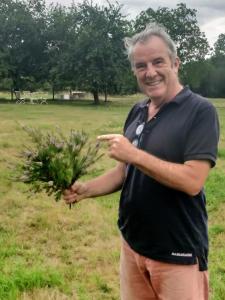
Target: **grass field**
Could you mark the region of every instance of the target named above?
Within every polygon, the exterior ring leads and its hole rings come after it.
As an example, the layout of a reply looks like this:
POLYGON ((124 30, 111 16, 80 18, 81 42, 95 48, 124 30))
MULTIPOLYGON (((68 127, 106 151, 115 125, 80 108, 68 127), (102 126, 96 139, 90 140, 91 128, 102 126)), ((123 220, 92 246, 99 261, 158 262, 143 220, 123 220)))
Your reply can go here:
MULTIPOLYGON (((125 117, 132 103, 141 96, 125 98, 109 98, 110 102, 106 105, 94 106, 91 101, 77 101, 73 104, 59 105, 30 105, 0 104, 0 221, 0 300, 16 299, 23 300, 62 300, 66 299, 79 300, 119 300, 119 279, 118 274, 120 243, 119 232, 116 225, 119 193, 95 199, 85 200, 69 210, 62 200, 57 202, 43 194, 28 198, 26 192, 27 187, 23 184, 10 180, 13 173, 12 164, 18 160, 18 154, 27 142, 27 136, 21 129, 18 123, 39 127, 43 129, 54 129, 58 124, 66 133, 72 128, 80 130, 84 129, 94 140, 97 135, 107 133, 121 133, 125 117)), ((225 177, 225 100, 218 99, 212 101, 218 110, 221 126, 221 135, 218 164, 216 168, 212 170, 206 185, 208 200, 210 244, 210 281, 212 300, 225 300, 225 191, 224 187, 225 177)), ((105 154, 87 177, 96 176, 115 164, 114 160, 109 160, 105 154)))

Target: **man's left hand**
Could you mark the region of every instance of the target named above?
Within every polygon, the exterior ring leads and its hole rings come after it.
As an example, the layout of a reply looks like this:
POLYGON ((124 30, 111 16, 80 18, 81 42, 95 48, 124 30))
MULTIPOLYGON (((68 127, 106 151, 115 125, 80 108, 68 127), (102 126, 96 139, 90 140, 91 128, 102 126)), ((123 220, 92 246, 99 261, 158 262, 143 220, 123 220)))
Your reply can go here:
POLYGON ((109 157, 110 157, 117 160, 118 161, 126 163, 132 163, 137 151, 138 151, 136 147, 132 145, 128 139, 122 135, 120 134, 108 134, 104 135, 101 135, 96 138, 100 141, 104 141, 108 142, 109 150, 109 157))

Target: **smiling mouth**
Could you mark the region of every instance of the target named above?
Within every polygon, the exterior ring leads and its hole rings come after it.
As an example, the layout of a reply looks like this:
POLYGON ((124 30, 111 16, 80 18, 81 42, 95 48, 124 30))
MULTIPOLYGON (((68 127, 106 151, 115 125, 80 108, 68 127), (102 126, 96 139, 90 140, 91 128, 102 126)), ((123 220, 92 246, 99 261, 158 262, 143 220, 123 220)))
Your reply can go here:
POLYGON ((146 81, 145 84, 149 86, 156 86, 162 82, 162 80, 156 80, 154 81, 146 81))

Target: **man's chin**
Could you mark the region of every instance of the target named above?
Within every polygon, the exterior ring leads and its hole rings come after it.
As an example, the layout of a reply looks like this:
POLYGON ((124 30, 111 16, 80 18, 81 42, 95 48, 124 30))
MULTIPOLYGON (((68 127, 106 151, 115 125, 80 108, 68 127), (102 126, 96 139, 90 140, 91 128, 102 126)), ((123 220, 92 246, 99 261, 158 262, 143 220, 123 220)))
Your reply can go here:
POLYGON ((142 90, 143 93, 150 97, 158 97, 162 96, 162 88, 158 86, 154 86, 152 87, 144 87, 142 90))
POLYGON ((163 96, 162 92, 154 91, 145 91, 145 93, 149 98, 154 99, 161 99, 163 96))

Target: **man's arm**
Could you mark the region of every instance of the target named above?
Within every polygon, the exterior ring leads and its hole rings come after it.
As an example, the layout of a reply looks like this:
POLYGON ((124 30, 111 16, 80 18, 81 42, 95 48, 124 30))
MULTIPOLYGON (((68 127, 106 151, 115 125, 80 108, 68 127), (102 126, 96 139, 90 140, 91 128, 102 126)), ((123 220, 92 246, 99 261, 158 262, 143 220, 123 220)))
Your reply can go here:
POLYGON ((158 158, 143 151, 139 150, 137 154, 134 158, 133 164, 138 168, 145 174, 150 176, 159 182, 174 189, 179 190, 193 196, 198 194, 202 188, 208 175, 209 171, 211 167, 209 161, 203 160, 195 160, 187 161, 183 164, 173 163, 162 160, 158 158))
POLYGON ((124 162, 135 165, 139 169, 144 173, 149 176, 153 178, 162 184, 163 184, 174 189, 176 189, 186 193, 192 196, 198 194, 202 188, 208 175, 210 168, 210 162, 206 160, 194 160, 188 161, 183 164, 176 163, 165 161, 154 156, 142 150, 138 149, 131 144, 128 139, 121 135, 115 134, 100 136, 98 140, 106 140, 109 144, 109 156, 119 161, 124 162))
POLYGON ((125 175, 125 163, 119 162, 116 167, 110 170, 104 174, 100 176, 86 182, 75 182, 73 186, 69 189, 64 192, 64 199, 67 204, 74 203, 86 198, 95 197, 112 193, 120 189, 123 183, 125 175))

